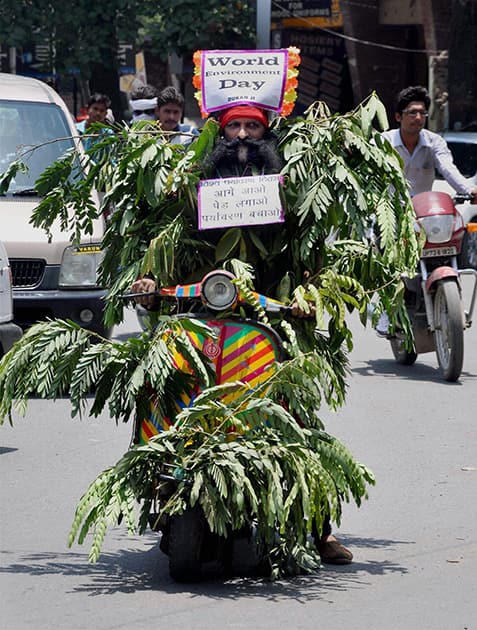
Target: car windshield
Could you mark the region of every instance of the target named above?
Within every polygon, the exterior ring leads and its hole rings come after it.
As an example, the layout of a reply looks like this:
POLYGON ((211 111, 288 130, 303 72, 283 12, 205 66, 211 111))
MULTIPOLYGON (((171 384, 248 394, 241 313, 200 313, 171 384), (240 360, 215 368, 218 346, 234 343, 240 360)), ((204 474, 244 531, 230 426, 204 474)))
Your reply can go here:
POLYGON ((70 128, 63 112, 59 107, 51 103, 46 103, 15 101, 4 101, 0 100, 0 173, 5 172, 12 161, 21 159, 29 169, 26 173, 19 172, 12 181, 7 194, 23 194, 33 190, 35 182, 42 172, 66 151, 74 146, 70 128))
POLYGON ((453 155, 455 164, 459 170, 464 176, 469 178, 474 176, 477 171, 477 144, 475 143, 456 142, 448 141, 448 145, 453 155))

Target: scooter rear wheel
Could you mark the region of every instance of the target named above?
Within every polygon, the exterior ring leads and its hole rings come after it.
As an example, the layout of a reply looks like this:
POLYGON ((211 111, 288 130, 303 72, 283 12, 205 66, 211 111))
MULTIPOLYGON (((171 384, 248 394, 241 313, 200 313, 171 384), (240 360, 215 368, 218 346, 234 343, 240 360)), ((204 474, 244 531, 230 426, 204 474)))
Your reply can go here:
POLYGON ((445 380, 453 382, 459 378, 462 370, 464 350, 464 342, 463 338, 464 328, 464 320, 461 297, 457 283, 453 280, 443 281, 438 284, 434 298, 435 344, 438 362, 445 380))

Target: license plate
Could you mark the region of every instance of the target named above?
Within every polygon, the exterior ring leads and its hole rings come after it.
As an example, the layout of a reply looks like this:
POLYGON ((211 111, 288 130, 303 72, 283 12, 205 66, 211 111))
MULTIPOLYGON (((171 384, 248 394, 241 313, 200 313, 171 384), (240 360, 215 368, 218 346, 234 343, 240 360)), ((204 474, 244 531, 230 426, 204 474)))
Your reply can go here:
POLYGON ((434 248, 424 249, 422 252, 421 257, 425 258, 430 257, 434 257, 447 256, 456 255, 457 251, 455 246, 450 246, 446 247, 434 248))

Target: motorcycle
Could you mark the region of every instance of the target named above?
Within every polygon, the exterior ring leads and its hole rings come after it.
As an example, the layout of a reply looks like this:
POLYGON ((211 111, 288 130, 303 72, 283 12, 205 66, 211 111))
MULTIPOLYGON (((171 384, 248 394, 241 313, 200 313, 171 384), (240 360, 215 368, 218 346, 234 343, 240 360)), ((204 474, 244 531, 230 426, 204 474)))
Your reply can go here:
MULTIPOLYGON (((202 352, 212 365, 216 385, 240 381, 248 385, 252 391, 268 379, 274 364, 284 360, 284 351, 281 339, 272 327, 242 316, 234 317, 222 315, 231 312, 241 303, 241 296, 232 274, 223 270, 217 270, 206 275, 199 283, 163 288, 150 294, 176 300, 178 317, 196 318, 210 328, 213 336, 192 335, 191 340, 196 348, 202 352)), ((227 571, 232 561, 234 543, 240 538, 251 539, 253 526, 232 532, 226 537, 211 532, 203 513, 199 506, 187 507, 181 514, 169 515, 163 509, 188 473, 173 463, 162 467, 158 475, 155 503, 149 515, 149 524, 152 530, 162 533, 160 548, 169 558, 169 573, 176 582, 192 582, 200 579, 204 571, 213 564, 223 572, 227 571)), ((132 444, 144 444, 160 432, 169 430, 176 419, 160 413, 151 391, 149 415, 136 415, 132 444)), ((253 297, 267 313, 281 313, 291 311, 291 307, 253 291, 253 297)), ((183 393, 177 401, 177 412, 191 404, 191 398, 183 393)), ((145 310, 141 308, 143 329, 152 329, 145 310)), ((178 355, 173 358, 179 369, 186 369, 183 357, 178 355)), ((144 294, 125 294, 126 299, 143 298, 144 294)), ((221 399, 225 402, 234 393, 228 393, 221 399)), ((201 393, 197 387, 195 394, 201 393)))
POLYGON ((464 355, 464 330, 470 327, 477 294, 477 270, 468 268, 460 270, 458 263, 465 235, 477 231, 477 223, 466 223, 455 205, 471 198, 466 196, 453 197, 443 192, 423 192, 413 197, 413 204, 416 217, 416 230, 424 232, 425 242, 419 263, 419 270, 413 278, 404 277, 406 309, 412 326, 414 348, 407 347, 404 332, 398 325, 393 333, 387 335, 395 358, 398 363, 409 366, 414 364, 419 354, 435 351, 441 372, 446 381, 455 382, 461 374, 464 355), (469 308, 464 309, 461 281, 462 276, 471 276, 474 281, 469 308))

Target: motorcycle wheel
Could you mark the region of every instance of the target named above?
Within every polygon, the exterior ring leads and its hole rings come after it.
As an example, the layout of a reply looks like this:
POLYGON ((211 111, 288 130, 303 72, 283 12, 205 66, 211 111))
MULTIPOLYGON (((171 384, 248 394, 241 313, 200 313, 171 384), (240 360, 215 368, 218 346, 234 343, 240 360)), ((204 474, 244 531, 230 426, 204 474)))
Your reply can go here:
POLYGON ((391 348, 395 359, 399 364, 404 365, 410 366, 414 364, 417 358, 417 353, 413 351, 411 352, 407 351, 404 346, 403 341, 404 341, 401 335, 397 334, 396 336, 390 339, 391 348))
POLYGON ((187 508, 182 514, 171 517, 168 543, 169 565, 169 571, 171 578, 177 582, 195 582, 200 580, 202 571, 202 550, 205 537, 207 524, 200 510, 196 508, 187 508))
POLYGON ((457 380, 461 373, 463 363, 464 345, 463 335, 464 329, 462 303, 457 283, 453 281, 443 281, 438 284, 434 298, 435 342, 437 356, 439 365, 445 380, 453 382, 457 380))

